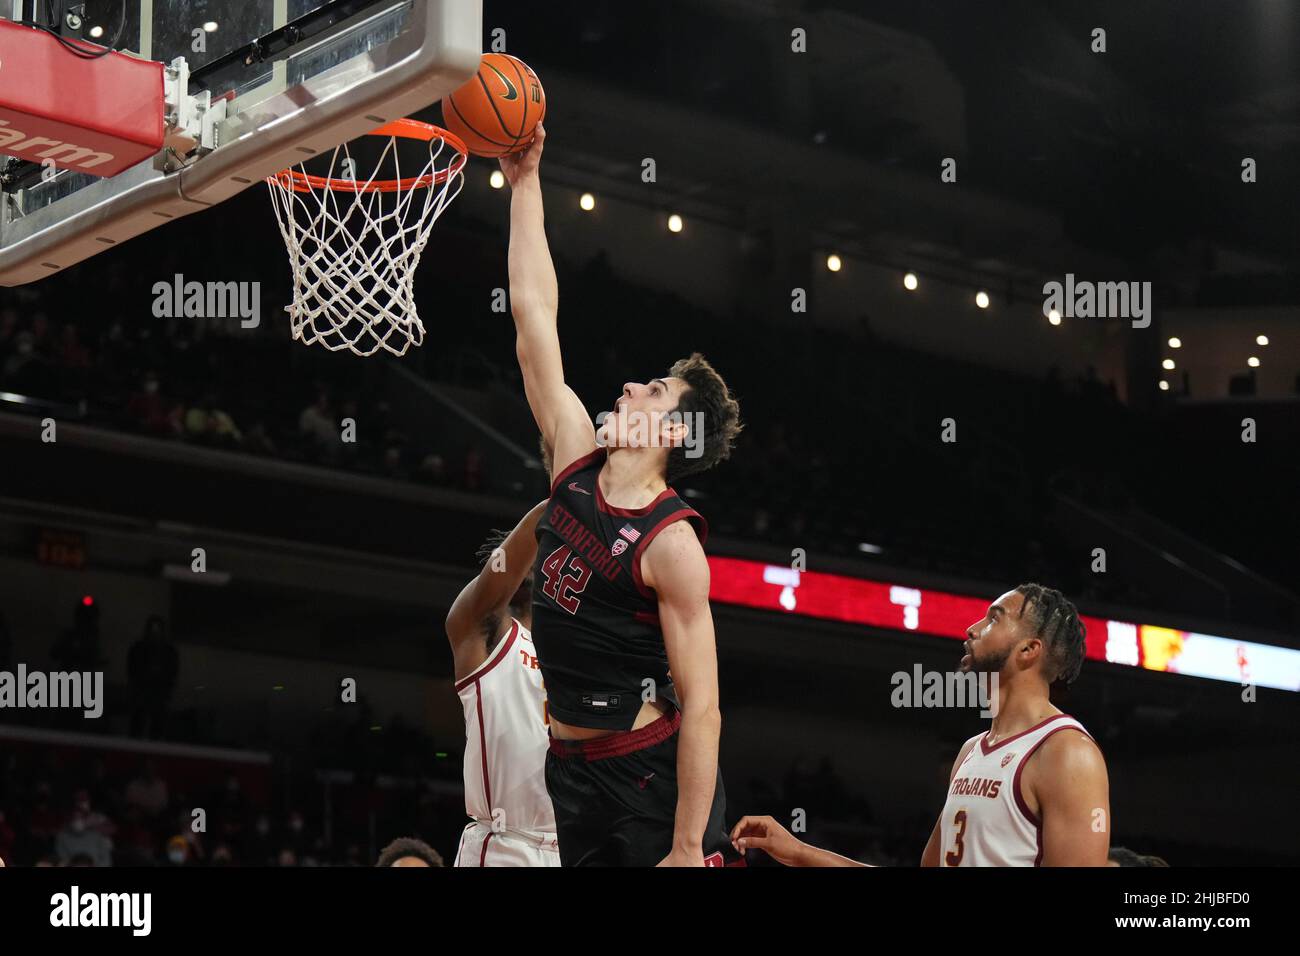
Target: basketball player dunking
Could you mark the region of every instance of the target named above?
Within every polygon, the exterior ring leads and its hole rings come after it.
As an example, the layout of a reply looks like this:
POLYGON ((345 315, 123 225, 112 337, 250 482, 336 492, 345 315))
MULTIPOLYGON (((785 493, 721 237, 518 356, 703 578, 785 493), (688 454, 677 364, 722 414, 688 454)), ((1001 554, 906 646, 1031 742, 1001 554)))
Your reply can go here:
POLYGON ((472 819, 463 832, 454 866, 560 866, 554 815, 544 784, 543 769, 547 747, 545 691, 531 636, 531 572, 536 550, 536 525, 545 503, 535 506, 503 540, 489 540, 484 568, 460 593, 447 616, 446 627, 453 654, 457 691, 462 703, 466 728, 464 775, 466 811, 472 819))
POLYGON ((668 485, 669 480, 710 467, 726 457, 740 428, 737 405, 720 376, 699 355, 677 362, 665 377, 627 384, 598 435, 583 405, 565 382, 557 329, 558 286, 545 235, 539 165, 545 133, 541 126, 527 151, 500 160, 511 187, 510 296, 517 334, 517 352, 529 404, 555 459, 551 495, 539 525, 533 634, 548 695, 551 740, 544 777, 555 811, 562 865, 722 865, 737 858, 724 826, 725 799, 717 761, 720 727, 715 637, 708 599, 709 570, 703 549, 706 524, 668 485))
MULTIPOLYGON (((921 866, 1106 866, 1109 845, 1110 817, 1107 770, 1101 752, 1081 724, 1049 703, 1049 688, 1056 680, 1069 684, 1078 676, 1085 653, 1085 630, 1073 605, 1058 591, 1026 583, 996 599, 982 620, 969 627, 960 670, 998 674, 998 707, 989 730, 968 740, 961 748, 952 769, 946 802, 922 855, 921 866)), ((851 866, 863 864, 799 841, 771 817, 744 817, 731 833, 738 849, 761 848, 780 862, 795 866, 851 866)))

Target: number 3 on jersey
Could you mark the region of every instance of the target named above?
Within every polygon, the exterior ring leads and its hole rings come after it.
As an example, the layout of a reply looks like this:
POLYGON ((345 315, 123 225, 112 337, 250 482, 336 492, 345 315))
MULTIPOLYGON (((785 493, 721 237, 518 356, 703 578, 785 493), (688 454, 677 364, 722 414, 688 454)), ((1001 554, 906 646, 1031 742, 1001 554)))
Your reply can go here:
POLYGON ((542 563, 542 569, 545 579, 541 590, 559 606, 571 614, 576 614, 581 601, 577 596, 584 590, 590 578, 592 570, 573 554, 570 547, 562 546, 550 554, 542 563))

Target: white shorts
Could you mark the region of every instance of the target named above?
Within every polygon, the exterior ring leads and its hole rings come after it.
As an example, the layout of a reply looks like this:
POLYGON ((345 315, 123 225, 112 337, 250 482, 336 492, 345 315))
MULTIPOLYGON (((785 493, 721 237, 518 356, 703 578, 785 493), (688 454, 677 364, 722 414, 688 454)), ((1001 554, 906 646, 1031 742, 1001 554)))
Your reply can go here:
POLYGON ((454 866, 459 867, 560 867, 560 858, 555 834, 526 834, 510 830, 494 832, 490 826, 478 821, 471 821, 462 833, 454 866))

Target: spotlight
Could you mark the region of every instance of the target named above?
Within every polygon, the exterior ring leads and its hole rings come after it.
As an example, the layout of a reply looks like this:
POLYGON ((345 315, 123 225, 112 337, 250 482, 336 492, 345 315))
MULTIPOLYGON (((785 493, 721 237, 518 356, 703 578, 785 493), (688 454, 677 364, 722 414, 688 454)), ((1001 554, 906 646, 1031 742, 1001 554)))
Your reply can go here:
POLYGON ((679 233, 684 229, 684 224, 681 216, 675 213, 668 216, 668 229, 674 233, 679 233))
POLYGON ((1252 368, 1258 368, 1260 365, 1260 361, 1258 357, 1252 356, 1247 360, 1248 366, 1252 368))
POLYGON ((990 301, 987 291, 981 290, 976 293, 975 299, 976 305, 981 309, 987 309, 989 305, 990 301))
POLYGON ((203 28, 205 32, 212 33, 216 32, 219 27, 218 23, 214 21, 208 21, 203 24, 203 28))
POLYGON ((1159 389, 1162 391, 1168 391, 1170 388, 1169 382, 1165 380, 1161 380, 1159 383, 1159 389))
POLYGON ((595 198, 591 193, 587 192, 582 194, 579 202, 581 209, 588 212, 593 210, 595 206, 595 198))
POLYGON ((1172 370, 1176 368, 1174 360, 1170 359, 1164 359, 1162 363, 1162 367, 1167 370, 1172 370))
POLYGON ((903 279, 903 286, 909 291, 915 291, 919 285, 918 277, 914 273, 908 272, 903 279))
POLYGON ((1175 349, 1181 348, 1182 343, 1180 338, 1176 337, 1172 337, 1168 340, 1168 344, 1170 348, 1175 349))
POLYGON ((89 31, 89 36, 97 39, 103 36, 104 32, 104 28, 99 25, 94 25, 89 31))
POLYGON ((503 172, 499 169, 492 172, 488 181, 493 189, 501 189, 505 184, 505 178, 503 172))
POLYGON ((1261 346, 1267 346, 1269 343, 1269 339, 1267 335, 1260 334, 1256 338, 1256 343, 1261 346))
POLYGON ((1061 325, 1062 319, 1059 310, 1054 308, 1049 311, 1048 318, 1049 323, 1054 326, 1058 326, 1061 325))
POLYGON ((833 253, 827 256, 826 265, 827 269, 832 272, 839 272, 842 267, 842 259, 837 255, 833 253))

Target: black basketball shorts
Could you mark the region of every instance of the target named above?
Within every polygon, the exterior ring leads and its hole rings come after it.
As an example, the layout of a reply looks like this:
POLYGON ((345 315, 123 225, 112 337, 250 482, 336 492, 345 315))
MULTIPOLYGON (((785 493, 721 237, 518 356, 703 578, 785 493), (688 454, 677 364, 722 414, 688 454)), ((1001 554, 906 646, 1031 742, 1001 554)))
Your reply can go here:
MULTIPOLYGON (((671 852, 677 803, 677 752, 681 714, 677 711, 637 730, 620 733, 590 741, 564 741, 551 738, 545 766, 546 785, 554 807, 561 866, 654 866, 671 852)), ((744 865, 743 858, 732 847, 726 827, 723 783, 720 770, 702 846, 706 866, 744 865)))

